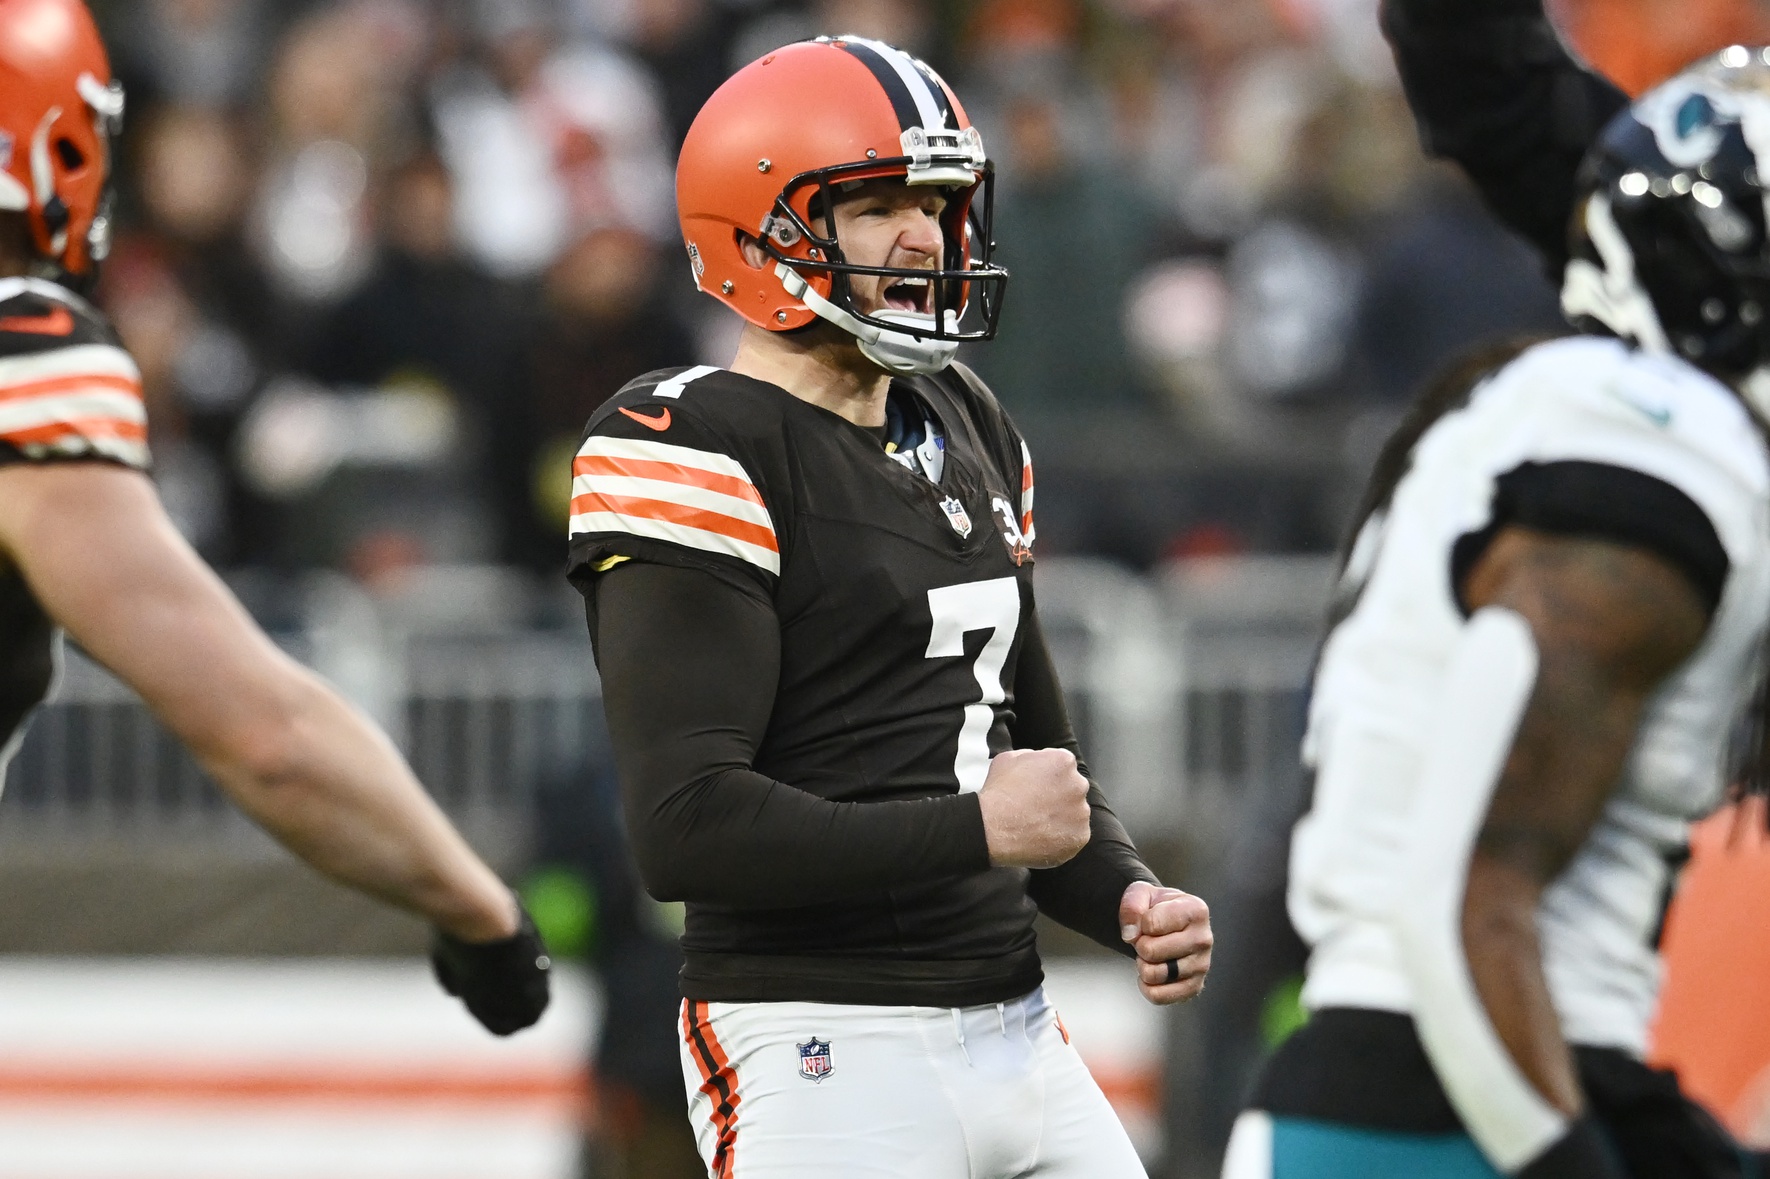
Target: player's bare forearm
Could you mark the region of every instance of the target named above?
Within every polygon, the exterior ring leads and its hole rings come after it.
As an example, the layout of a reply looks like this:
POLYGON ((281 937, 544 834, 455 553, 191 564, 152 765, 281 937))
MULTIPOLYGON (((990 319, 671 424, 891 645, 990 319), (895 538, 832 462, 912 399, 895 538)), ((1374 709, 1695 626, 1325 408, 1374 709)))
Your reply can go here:
POLYGON ((1538 677, 1471 857, 1461 932, 1477 991, 1510 1055, 1544 1098, 1570 1116, 1583 1106, 1573 1060, 1560 1034, 1537 945, 1536 912, 1543 890, 1571 861, 1601 813, 1626 762, 1645 703, 1655 688, 1691 654, 1705 632, 1708 613, 1687 576, 1656 555, 1629 546, 1508 527, 1497 536, 1466 580, 1465 597, 1472 609, 1495 605, 1514 611, 1529 624, 1538 652, 1538 677))
POLYGON ((286 697, 261 722, 283 734, 269 745, 240 756, 225 747, 203 756, 205 766, 232 800, 294 853, 327 876, 425 916, 442 929, 470 943, 505 938, 516 931, 518 917, 511 893, 462 839, 418 783, 385 735, 326 685, 300 667, 287 667, 286 697))
POLYGON ((418 912, 463 939, 486 940, 514 932, 517 914, 510 894, 462 840, 423 791, 385 736, 321 682, 275 647, 172 527, 145 476, 105 464, 80 463, 0 469, 0 545, 48 613, 97 659, 137 691, 162 722, 186 744, 232 800, 294 852, 333 878, 418 912))

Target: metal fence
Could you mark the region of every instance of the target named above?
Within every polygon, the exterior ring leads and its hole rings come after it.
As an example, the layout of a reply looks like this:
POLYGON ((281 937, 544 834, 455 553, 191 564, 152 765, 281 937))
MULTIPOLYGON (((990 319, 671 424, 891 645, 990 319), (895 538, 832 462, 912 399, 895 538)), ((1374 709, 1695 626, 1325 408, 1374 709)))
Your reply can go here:
MULTIPOLYGON (((1138 838, 1180 838, 1207 847, 1251 788, 1294 773, 1304 688, 1330 572, 1323 558, 1265 558, 1194 560, 1145 577, 1097 562, 1047 560, 1037 574, 1040 610, 1086 754, 1138 838)), ((511 570, 472 567, 428 571, 394 598, 373 598, 339 577, 316 576, 281 595, 297 604, 275 633, 286 648, 329 678, 391 731, 439 802, 465 825, 519 827, 538 782, 602 755, 599 690, 582 621, 571 605, 511 570)), ((258 846, 248 827, 125 686, 70 648, 58 692, 36 719, 0 795, 0 839, 161 837, 172 832, 245 849, 258 846)))

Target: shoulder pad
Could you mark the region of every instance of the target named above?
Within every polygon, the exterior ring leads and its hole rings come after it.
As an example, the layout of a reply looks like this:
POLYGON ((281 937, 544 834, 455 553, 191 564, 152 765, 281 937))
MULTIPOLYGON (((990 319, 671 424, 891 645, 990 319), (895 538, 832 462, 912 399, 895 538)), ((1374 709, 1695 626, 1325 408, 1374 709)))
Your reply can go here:
POLYGON ((573 465, 571 532, 572 539, 625 537, 735 560, 772 576, 780 572, 780 545, 773 518, 757 477, 746 463, 746 447, 717 421, 710 420, 698 398, 693 404, 682 398, 683 377, 697 373, 693 380, 716 379, 723 369, 687 369, 650 374, 630 384, 593 415, 573 465))
POLYGON ((89 303, 64 287, 42 280, 23 278, 0 279, 0 358, 38 353, 72 346, 98 344, 120 347, 120 340, 104 315, 89 303))
POLYGON ((0 439, 29 460, 100 457, 142 469, 148 465, 147 424, 139 370, 102 314, 67 289, 37 279, 0 279, 0 439))

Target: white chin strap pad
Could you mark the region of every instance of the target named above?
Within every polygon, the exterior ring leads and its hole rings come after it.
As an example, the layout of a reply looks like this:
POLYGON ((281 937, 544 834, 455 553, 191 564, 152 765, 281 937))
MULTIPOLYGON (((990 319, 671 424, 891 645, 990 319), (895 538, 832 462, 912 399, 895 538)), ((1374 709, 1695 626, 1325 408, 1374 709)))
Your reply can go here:
POLYGON ((1406 848, 1391 915, 1396 942, 1413 991, 1415 1022, 1432 1066, 1472 1137, 1495 1166, 1508 1173, 1517 1171, 1565 1134, 1569 1122, 1537 1093, 1504 1047, 1477 993, 1462 940, 1462 911, 1471 854, 1537 678, 1538 654, 1529 625, 1513 611, 1490 606, 1477 611, 1464 628, 1450 661, 1443 694, 1437 703, 1426 760, 1406 834, 1406 848))
MULTIPOLYGON (((925 375, 941 371, 951 364, 957 352, 958 341, 924 339, 906 332, 891 331, 864 322, 812 289, 802 275, 785 263, 776 263, 775 272, 789 296, 805 303, 815 314, 855 337, 862 353, 871 361, 889 372, 906 375, 925 375)), ((881 319, 901 319, 907 326, 933 327, 933 316, 888 310, 877 315, 881 319)), ((956 316, 949 311, 949 330, 956 329, 956 316)))

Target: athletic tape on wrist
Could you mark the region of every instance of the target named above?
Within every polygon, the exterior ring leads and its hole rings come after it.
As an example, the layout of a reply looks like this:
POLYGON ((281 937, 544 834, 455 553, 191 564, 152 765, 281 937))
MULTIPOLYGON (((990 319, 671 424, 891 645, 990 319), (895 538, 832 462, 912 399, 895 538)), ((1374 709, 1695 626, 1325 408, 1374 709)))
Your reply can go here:
POLYGON ((1462 940, 1462 908, 1471 852, 1537 678, 1537 650, 1528 624, 1513 611, 1490 607, 1475 612, 1458 640, 1435 713, 1427 755, 1407 832, 1407 845, 1391 916, 1402 963, 1413 989, 1415 1021, 1428 1056, 1467 1129, 1488 1158, 1503 1171, 1515 1172, 1564 1135, 1569 1121, 1538 1094, 1505 1049, 1475 989, 1462 940))

